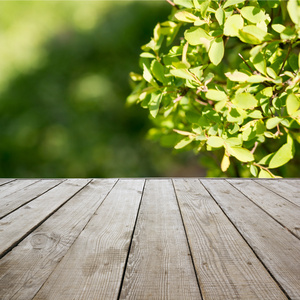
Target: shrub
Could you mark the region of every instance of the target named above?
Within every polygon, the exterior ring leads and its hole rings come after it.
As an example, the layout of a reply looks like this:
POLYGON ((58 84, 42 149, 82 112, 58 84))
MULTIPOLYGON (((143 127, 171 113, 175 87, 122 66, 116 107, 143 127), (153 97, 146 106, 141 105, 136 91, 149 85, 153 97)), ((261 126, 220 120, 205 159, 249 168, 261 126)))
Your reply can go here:
POLYGON ((212 156, 221 168, 212 168, 212 162, 208 164, 212 169, 207 175, 250 176, 261 177, 292 176, 299 174, 298 168, 292 165, 296 163, 300 138, 300 86, 300 56, 299 52, 300 22, 300 0, 285 1, 233 0, 222 1, 178 0, 168 1, 172 6, 172 12, 167 21, 157 24, 150 42, 142 47, 143 51, 140 56, 140 65, 143 70, 143 75, 130 73, 134 85, 132 93, 127 99, 128 103, 139 103, 150 112, 156 127, 149 132, 154 136, 160 136, 163 144, 173 145, 177 149, 192 149, 197 153, 202 150, 205 154, 213 152, 212 156))

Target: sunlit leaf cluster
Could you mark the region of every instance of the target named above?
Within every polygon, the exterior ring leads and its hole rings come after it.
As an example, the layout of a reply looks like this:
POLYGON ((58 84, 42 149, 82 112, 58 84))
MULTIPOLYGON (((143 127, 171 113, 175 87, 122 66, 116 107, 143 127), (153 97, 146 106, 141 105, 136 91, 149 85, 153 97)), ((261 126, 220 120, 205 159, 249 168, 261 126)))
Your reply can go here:
POLYGON ((134 82, 133 92, 128 98, 128 103, 140 103, 142 107, 147 108, 154 119, 156 127, 151 131, 152 135, 170 136, 166 143, 178 149, 184 148, 215 153, 221 170, 226 173, 233 164, 248 170, 242 174, 251 174, 256 177, 274 177, 281 174, 277 169, 291 162, 295 155, 296 144, 300 142, 300 39, 300 0, 283 1, 235 0, 218 1, 182 0, 173 0, 172 11, 167 21, 157 24, 151 39, 143 48, 140 57, 141 74, 132 73, 131 77, 134 82))

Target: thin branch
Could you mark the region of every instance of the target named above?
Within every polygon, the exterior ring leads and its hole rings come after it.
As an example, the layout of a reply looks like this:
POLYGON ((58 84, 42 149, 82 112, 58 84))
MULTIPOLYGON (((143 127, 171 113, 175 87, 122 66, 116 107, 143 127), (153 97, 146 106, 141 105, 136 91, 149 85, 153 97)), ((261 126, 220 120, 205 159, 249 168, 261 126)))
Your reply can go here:
POLYGON ((239 56, 244 62, 254 75, 255 72, 243 57, 239 52, 238 54, 239 56))
POLYGON ((168 3, 175 7, 177 5, 175 4, 170 0, 166 0, 168 3))
POLYGON ((287 60, 292 49, 292 45, 290 42, 287 54, 282 63, 281 69, 280 70, 278 74, 277 75, 279 76, 283 70, 284 68, 285 63, 287 60))

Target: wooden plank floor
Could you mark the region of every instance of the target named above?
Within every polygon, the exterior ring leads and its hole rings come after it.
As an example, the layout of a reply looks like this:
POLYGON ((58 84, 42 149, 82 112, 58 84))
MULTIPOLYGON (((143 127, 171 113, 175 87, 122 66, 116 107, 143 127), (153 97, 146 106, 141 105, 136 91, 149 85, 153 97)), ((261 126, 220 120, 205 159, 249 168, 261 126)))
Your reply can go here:
POLYGON ((81 299, 180 299, 213 299, 217 300, 242 299, 300 299, 300 179, 212 179, 190 178, 141 178, 131 179, 0 179, 0 299, 62 299, 66 300, 81 299))

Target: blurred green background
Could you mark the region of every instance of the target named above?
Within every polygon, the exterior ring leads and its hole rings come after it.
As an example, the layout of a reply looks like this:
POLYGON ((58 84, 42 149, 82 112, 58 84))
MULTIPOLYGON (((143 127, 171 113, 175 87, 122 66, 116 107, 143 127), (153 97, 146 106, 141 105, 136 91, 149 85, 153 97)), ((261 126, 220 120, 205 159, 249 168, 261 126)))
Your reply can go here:
POLYGON ((199 167, 193 154, 182 153, 171 155, 172 150, 162 148, 158 143, 145 139, 151 125, 147 112, 137 106, 125 107, 126 97, 130 94, 129 71, 140 72, 138 61, 141 46, 149 41, 156 23, 165 20, 170 12, 170 5, 165 1, 0 1, 0 177, 127 177, 150 176, 204 176, 203 171, 199 167))

